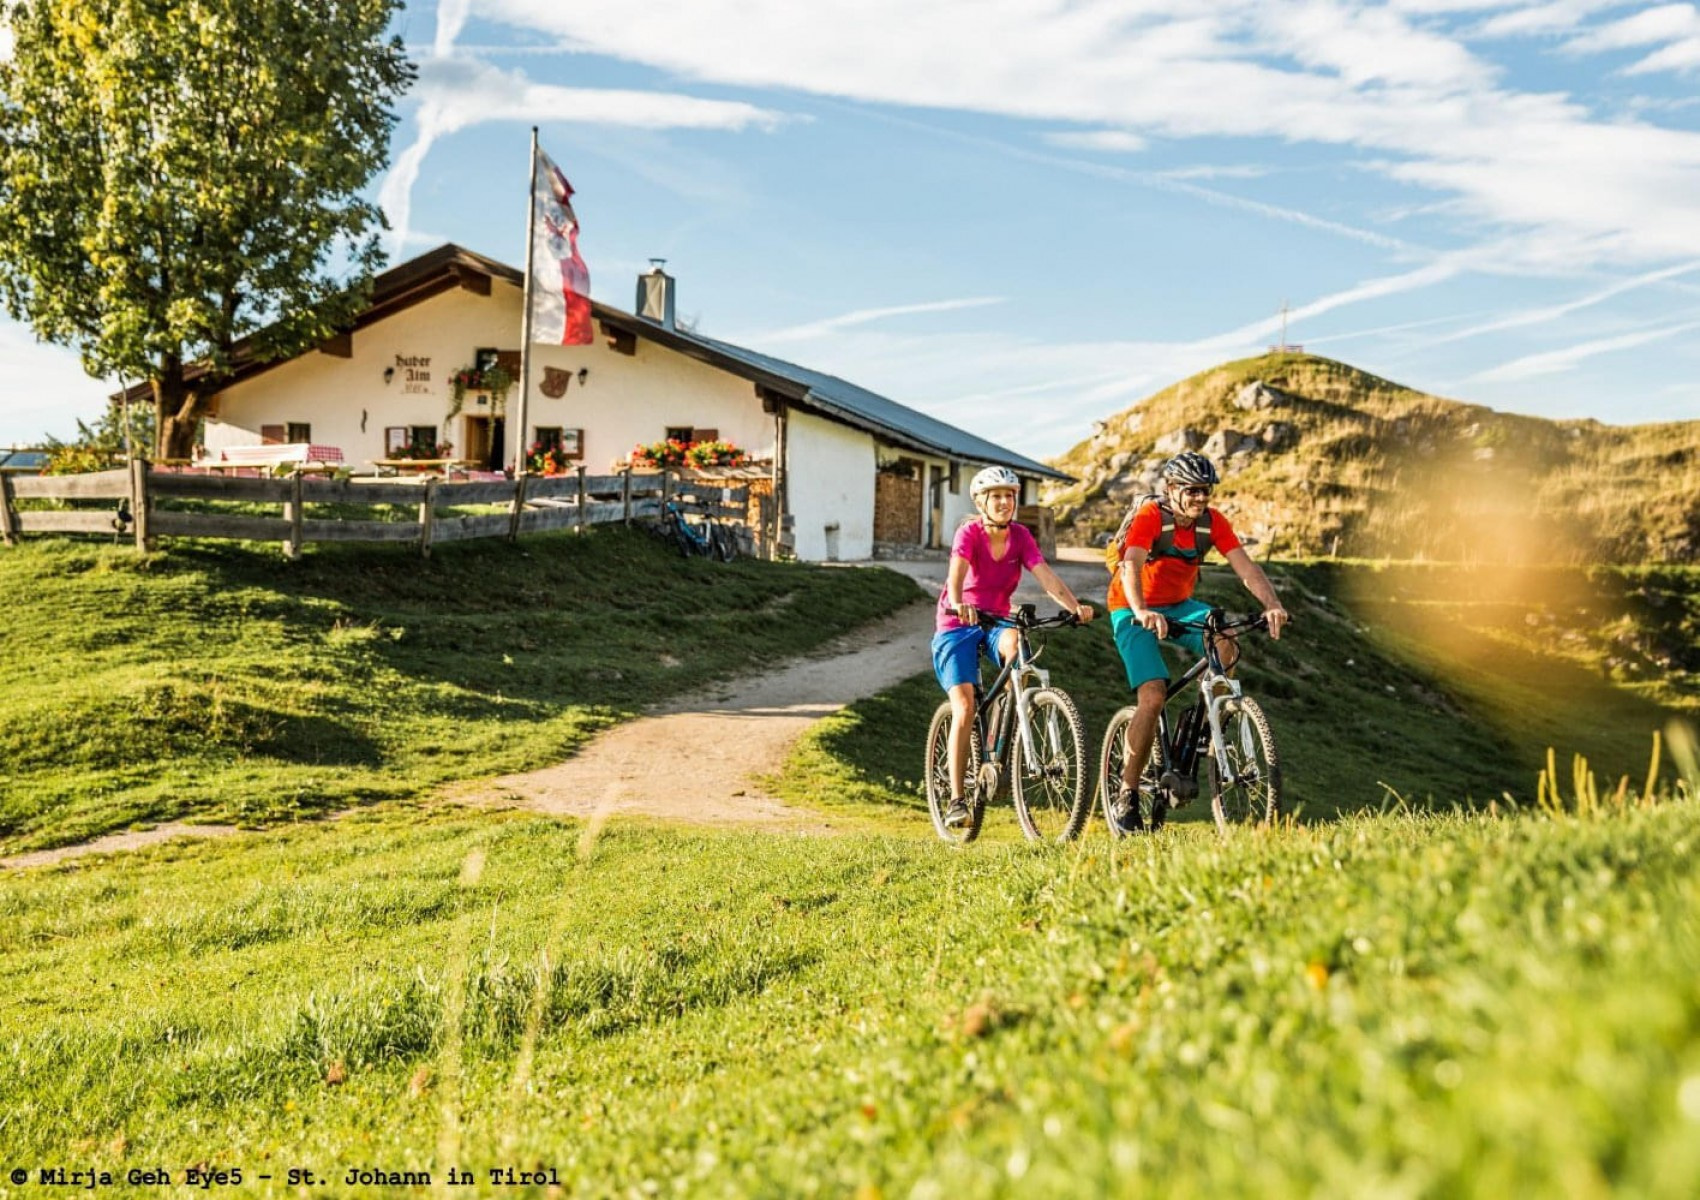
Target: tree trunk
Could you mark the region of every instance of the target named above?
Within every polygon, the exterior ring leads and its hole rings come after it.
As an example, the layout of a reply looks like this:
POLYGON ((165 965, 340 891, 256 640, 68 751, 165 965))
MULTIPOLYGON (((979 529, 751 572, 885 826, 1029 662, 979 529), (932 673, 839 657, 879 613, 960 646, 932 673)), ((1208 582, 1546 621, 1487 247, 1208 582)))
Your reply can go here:
POLYGON ((155 402, 156 432, 155 459, 163 460, 192 458, 197 433, 205 408, 202 388, 190 388, 184 379, 182 364, 169 358, 160 364, 161 369, 151 382, 155 402))

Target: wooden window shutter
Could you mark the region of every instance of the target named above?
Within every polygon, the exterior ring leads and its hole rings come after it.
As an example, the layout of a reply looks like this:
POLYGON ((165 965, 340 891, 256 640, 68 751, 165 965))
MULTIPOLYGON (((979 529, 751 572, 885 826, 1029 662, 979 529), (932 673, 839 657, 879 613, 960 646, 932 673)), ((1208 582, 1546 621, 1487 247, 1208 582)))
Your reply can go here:
POLYGON ((521 350, 504 350, 498 352, 496 358, 496 364, 512 378, 517 380, 521 371, 522 357, 521 350))
POLYGON ((691 440, 698 442, 709 442, 719 440, 718 428, 693 428, 691 440))
POLYGON ((286 427, 281 424, 269 424, 261 426, 260 432, 262 444, 271 445, 283 444, 286 437, 286 427))

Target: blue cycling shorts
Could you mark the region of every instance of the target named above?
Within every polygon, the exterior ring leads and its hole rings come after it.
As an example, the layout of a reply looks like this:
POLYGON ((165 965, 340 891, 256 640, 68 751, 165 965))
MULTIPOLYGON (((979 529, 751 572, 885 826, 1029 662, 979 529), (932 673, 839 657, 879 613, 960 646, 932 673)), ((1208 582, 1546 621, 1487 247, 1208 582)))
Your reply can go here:
POLYGON ((937 632, 932 640, 931 647, 935 675, 945 692, 960 684, 980 682, 979 657, 983 651, 997 667, 1002 665, 997 650, 997 634, 1002 633, 1002 627, 988 631, 972 625, 955 629, 937 632))
MULTIPOLYGON (((1141 684, 1156 679, 1167 679, 1169 675, 1156 635, 1139 624, 1130 608, 1111 610, 1113 638, 1123 662, 1130 688, 1137 690, 1141 684)), ((1193 598, 1165 606, 1155 606, 1152 610, 1173 621, 1202 622, 1213 607, 1193 598)), ((1195 629, 1176 631, 1171 626, 1170 635, 1163 640, 1182 646, 1196 655, 1204 654, 1203 632, 1195 629)))

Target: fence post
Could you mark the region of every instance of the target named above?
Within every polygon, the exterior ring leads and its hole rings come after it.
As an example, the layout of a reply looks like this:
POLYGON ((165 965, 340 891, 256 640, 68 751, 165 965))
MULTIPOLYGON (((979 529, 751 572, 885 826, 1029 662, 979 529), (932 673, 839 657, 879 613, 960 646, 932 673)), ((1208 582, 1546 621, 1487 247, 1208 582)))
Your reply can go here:
POLYGON ((291 473, 291 498, 284 504, 284 518, 290 522, 290 534, 284 545, 285 558, 293 562, 299 560, 302 551, 303 529, 303 473, 298 469, 291 473))
POLYGON ((430 558, 434 516, 434 494, 437 482, 434 477, 425 480, 423 497, 419 506, 420 546, 422 557, 430 558))
POLYGON ((757 536, 757 557, 765 560, 772 557, 772 540, 770 529, 773 516, 774 499, 771 493, 764 493, 757 496, 758 519, 757 536))
POLYGON ((586 467, 581 464, 576 468, 577 480, 577 516, 575 528, 576 533, 582 534, 586 521, 587 512, 586 467))
POLYGON ((632 513, 632 491, 631 468, 628 466, 622 469, 622 499, 623 511, 622 520, 623 524, 629 527, 632 513))
POLYGON ((131 500, 135 545, 138 551, 151 550, 151 541, 149 532, 151 499, 148 486, 150 465, 146 458, 133 458, 129 464, 130 472, 131 500))
POLYGON ((13 507, 13 490, 9 476, 0 474, 0 538, 6 546, 15 546, 17 542, 17 530, 13 507))
POLYGON ((525 504, 527 474, 518 471, 515 478, 515 495, 511 515, 508 540, 515 541, 519 532, 520 516, 525 504))

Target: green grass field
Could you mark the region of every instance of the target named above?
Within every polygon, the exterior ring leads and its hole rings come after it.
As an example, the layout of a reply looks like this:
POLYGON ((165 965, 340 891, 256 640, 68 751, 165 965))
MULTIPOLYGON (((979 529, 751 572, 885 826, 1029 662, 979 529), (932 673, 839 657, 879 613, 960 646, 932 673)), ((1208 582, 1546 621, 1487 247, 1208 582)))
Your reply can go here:
POLYGON ((291 1167, 339 1182, 350 1168, 474 1173, 481 1185, 447 1194, 493 1194, 488 1169, 553 1167, 570 1195, 754 1195, 1691 1195, 1700 1184, 1699 810, 1686 803, 1578 820, 1460 816, 1362 818, 1223 840, 1201 826, 1113 846, 1099 834, 1065 850, 1002 844, 956 854, 913 832, 820 839, 616 829, 586 850, 570 822, 398 809, 7 880, 0 892, 0 1098, 6 1166, 185 1167, 242 1169, 254 1194, 278 1194, 291 1167))
MULTIPOLYGON (((0 553, 2 838, 8 852, 172 816, 239 819, 251 833, 0 875, 0 1196, 62 1194, 38 1170, 167 1170, 183 1195, 189 1166, 243 1172, 243 1195, 385 1195, 397 1188, 342 1183, 350 1169, 431 1174, 415 1195, 553 1194, 491 1181, 490 1169, 550 1170, 566 1194, 622 1196, 1373 1195, 1689 1196, 1700 1190, 1700 778, 1680 731, 1645 798, 1651 734, 1694 715, 1694 572, 1564 573, 1524 589, 1464 574, 1360 564, 1277 564, 1296 621, 1289 640, 1257 643, 1244 678, 1274 718, 1300 813, 1295 824, 1221 839, 1195 803, 1160 837, 1111 843, 1097 820, 1074 847, 1028 847, 1000 809, 978 845, 955 852, 933 838, 915 786, 922 733, 938 692, 925 677, 843 710, 802 741, 774 788, 795 802, 855 816, 835 838, 608 826, 433 802, 439 783, 554 761, 603 726, 694 683, 805 649, 913 595, 913 584, 887 572, 679 562, 641 535, 610 531, 412 556, 320 553, 291 568, 261 550, 189 548, 159 557, 47 543, 0 553), (1624 803, 1579 804, 1569 765, 1584 753, 1607 794, 1628 774, 1624 803), (1563 803, 1536 803, 1548 746, 1556 747, 1563 803)), ((1082 703, 1091 740, 1126 694, 1101 625, 1051 636, 1045 662, 1082 703)))

